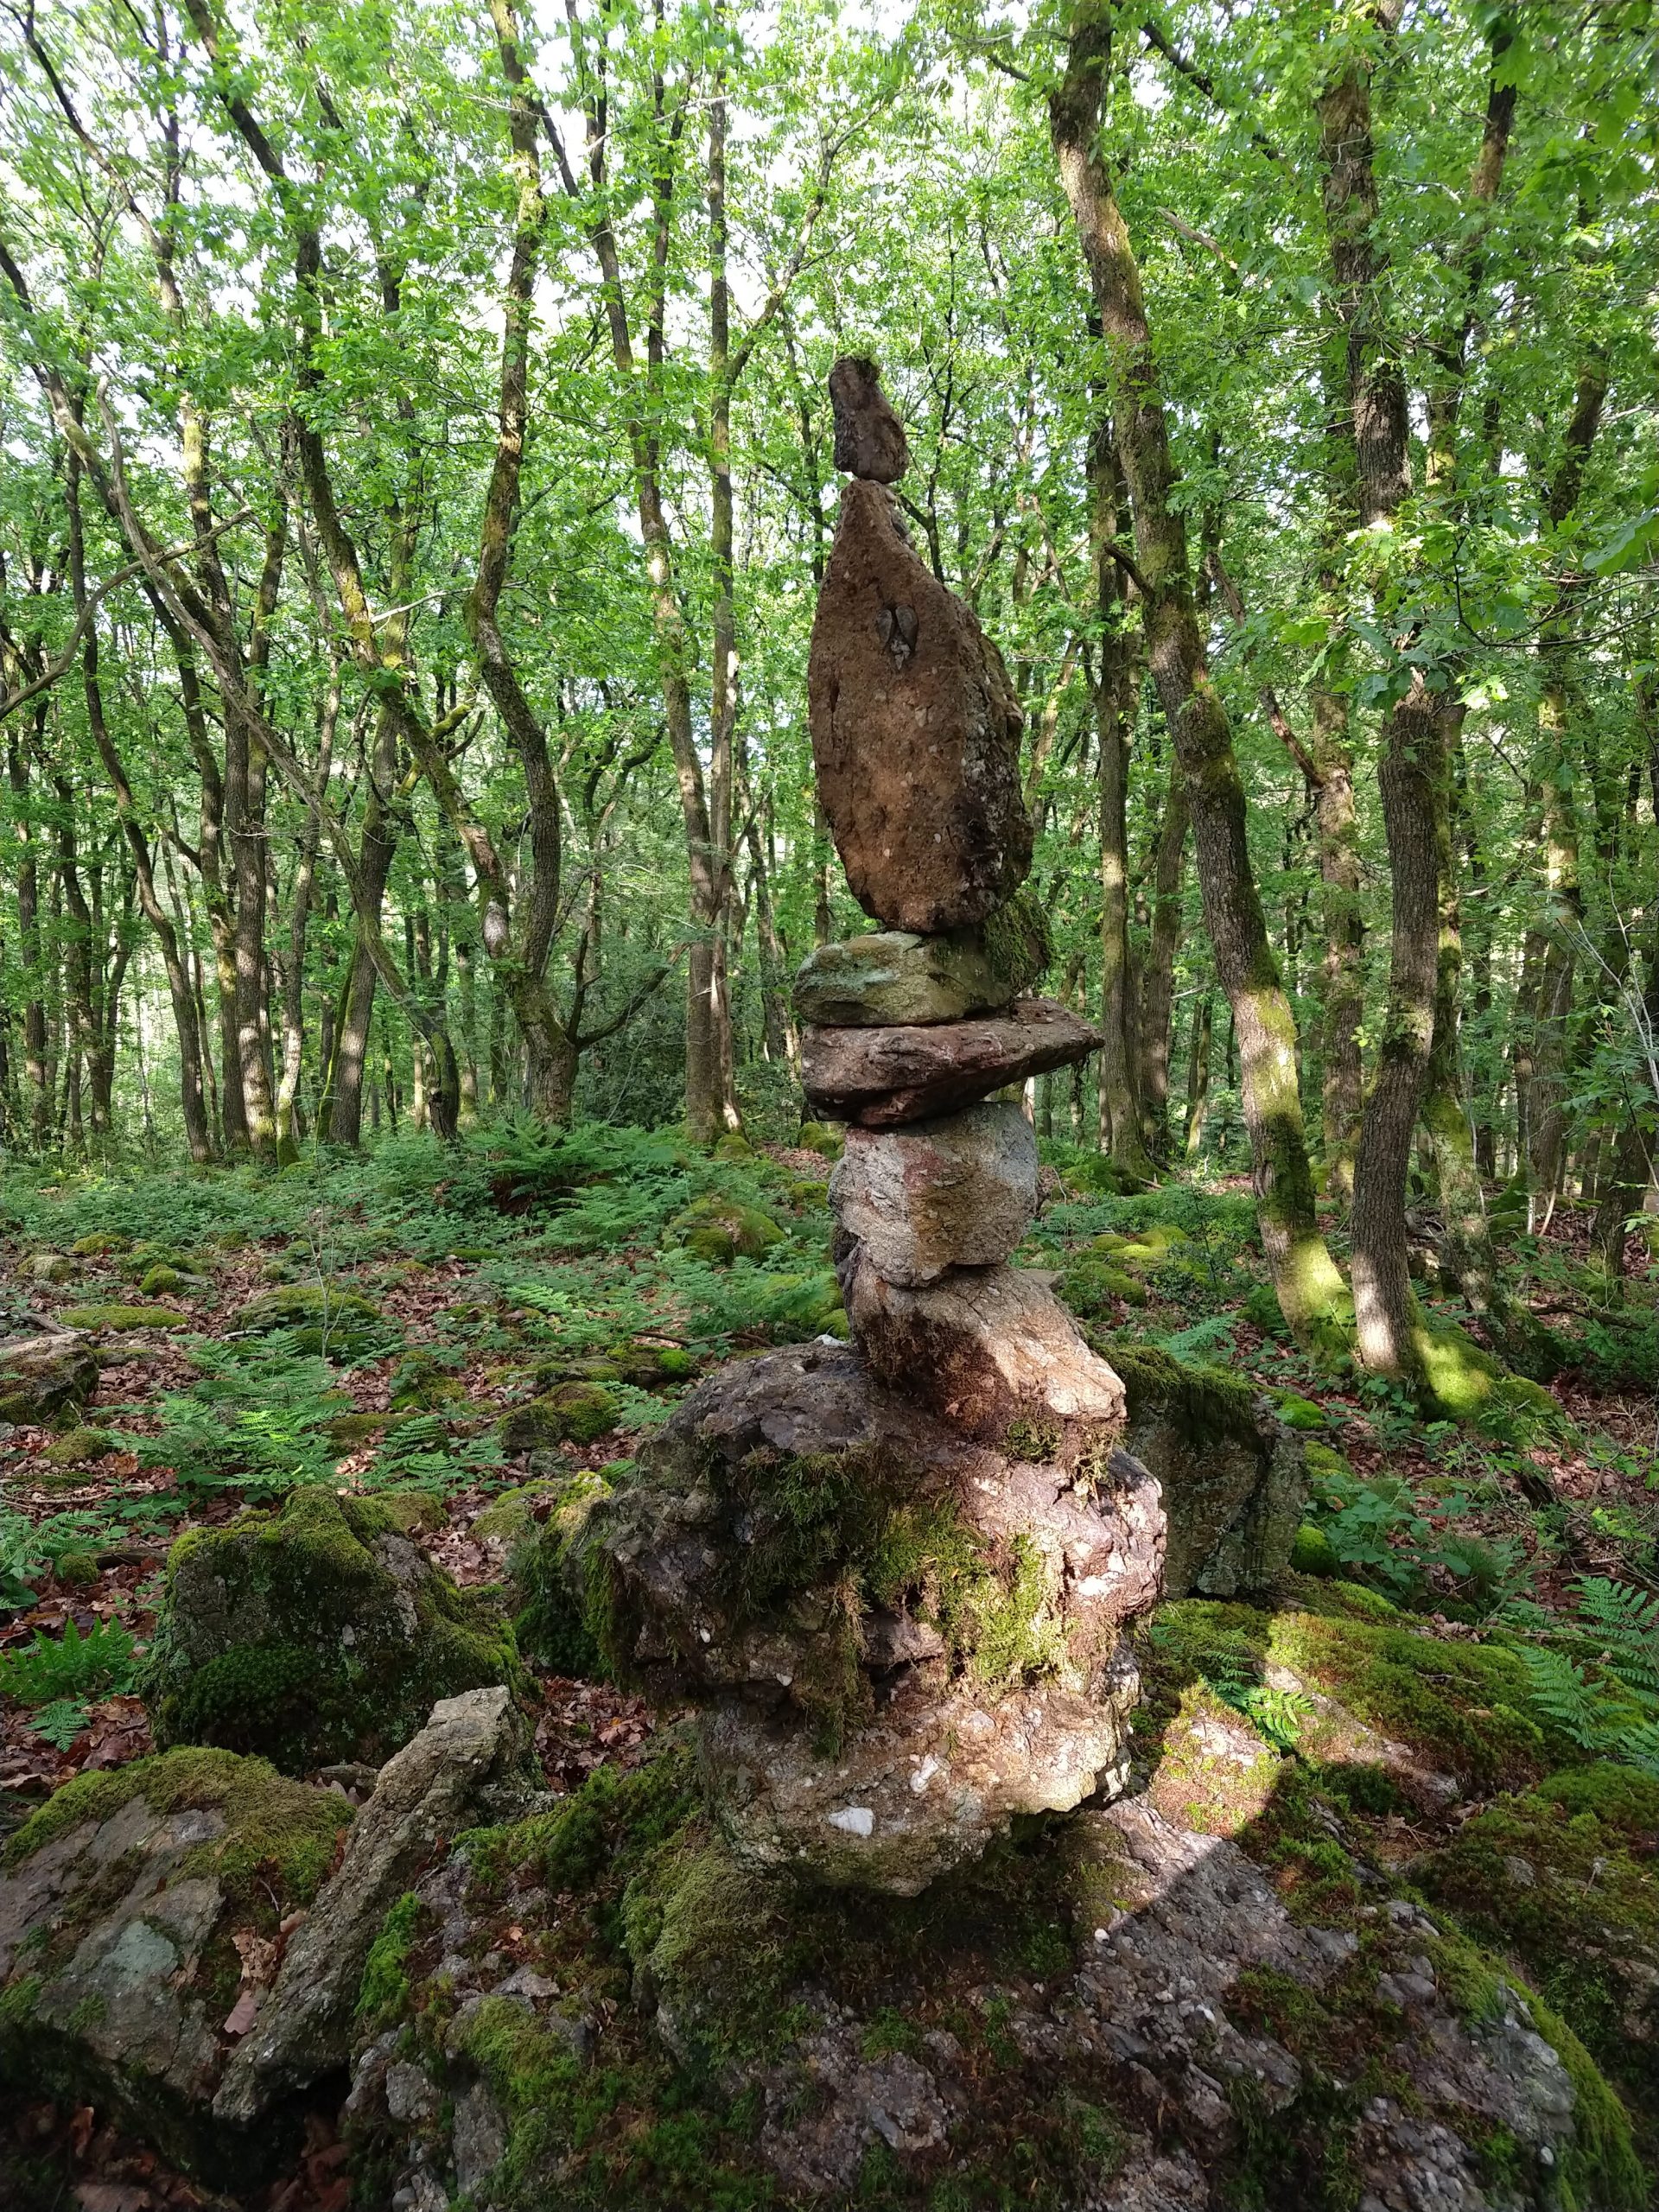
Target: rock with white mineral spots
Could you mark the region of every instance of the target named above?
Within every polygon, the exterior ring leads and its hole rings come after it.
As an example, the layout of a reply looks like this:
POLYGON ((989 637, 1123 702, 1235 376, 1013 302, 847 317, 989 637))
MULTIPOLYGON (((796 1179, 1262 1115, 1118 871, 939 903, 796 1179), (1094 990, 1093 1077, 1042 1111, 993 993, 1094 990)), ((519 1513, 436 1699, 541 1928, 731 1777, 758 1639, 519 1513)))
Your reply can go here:
POLYGON ((934 1281, 952 1266, 988 1267, 1006 1260, 1019 1244, 1036 1211, 1039 1162, 1034 1133, 1019 1107, 1008 1102, 985 1102, 953 1115, 889 1131, 853 1128, 830 1184, 830 1203, 840 1228, 863 1245, 875 1270, 889 1282, 915 1288, 934 1281))
POLYGON ((1032 1076, 1085 1058, 1101 1045, 1101 1033, 1051 999, 1019 1001, 1007 1014, 939 1026, 906 1025, 871 1028, 810 1027, 803 1039, 802 1080, 811 1112, 873 1128, 891 1128, 952 1111, 1032 1076))
POLYGON ((842 516, 814 622, 809 665, 810 721, 820 798, 854 895, 867 912, 890 928, 928 934, 981 923, 1019 887, 1031 868, 1032 830, 1020 779, 1020 709, 1001 658, 969 608, 939 582, 902 537, 891 497, 875 483, 855 481, 843 493, 842 516))

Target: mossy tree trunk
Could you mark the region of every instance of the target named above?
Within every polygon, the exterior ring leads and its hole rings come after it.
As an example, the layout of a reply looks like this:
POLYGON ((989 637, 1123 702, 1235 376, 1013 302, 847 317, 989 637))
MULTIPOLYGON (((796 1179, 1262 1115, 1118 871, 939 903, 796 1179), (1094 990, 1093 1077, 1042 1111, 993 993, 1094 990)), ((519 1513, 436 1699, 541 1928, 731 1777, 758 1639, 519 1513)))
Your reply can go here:
POLYGON ((1098 145, 1111 53, 1114 8, 1105 0, 1084 0, 1071 11, 1065 78, 1049 98, 1051 134, 1115 373, 1115 435, 1134 505, 1135 555, 1150 664, 1186 784, 1207 930, 1238 1035, 1261 1236, 1286 1319, 1301 1343, 1332 1342, 1339 1333, 1346 1292, 1319 1228, 1297 1084, 1294 1024, 1267 932, 1249 855, 1245 799, 1226 712, 1211 680, 1194 607, 1184 520, 1135 255, 1098 145))
POLYGON ((1129 949, 1128 805, 1131 731, 1138 663, 1138 635, 1130 628, 1120 569, 1110 550, 1117 534, 1122 472, 1109 417, 1103 412, 1095 427, 1090 447, 1090 523, 1101 631, 1093 691, 1098 750, 1103 1046, 1098 1060, 1101 1147, 1121 1166, 1141 1179, 1150 1179, 1154 1167, 1142 1140, 1135 1065, 1129 949))
POLYGON ((1366 1105, 1356 1164, 1352 1215, 1352 1277, 1358 1355, 1364 1366, 1378 1374, 1421 1378, 1421 1317, 1409 1281, 1404 1210, 1413 1136, 1427 1085, 1433 1031, 1440 938, 1437 795, 1443 742, 1434 701, 1414 673, 1410 690, 1389 715, 1384 755, 1378 773, 1391 869, 1392 944, 1388 1005, 1372 1089, 1366 1105))
POLYGON ((1154 891, 1150 939, 1142 981, 1140 1018, 1136 1026, 1139 1058, 1139 1091, 1143 1143, 1154 1160, 1166 1160, 1169 1152, 1168 1101, 1176 956, 1180 938, 1183 879, 1190 815, 1178 760, 1171 763, 1154 864, 1154 891))

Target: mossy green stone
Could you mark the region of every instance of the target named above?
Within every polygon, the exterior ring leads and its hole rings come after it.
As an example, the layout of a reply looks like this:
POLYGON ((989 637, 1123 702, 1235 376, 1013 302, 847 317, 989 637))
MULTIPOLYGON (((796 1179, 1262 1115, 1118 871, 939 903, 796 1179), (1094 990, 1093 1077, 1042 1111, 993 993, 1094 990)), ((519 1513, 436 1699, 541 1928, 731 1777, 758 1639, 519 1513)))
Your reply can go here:
POLYGON ((124 1235, 111 1232, 94 1232, 82 1236, 72 1244, 71 1250, 76 1257, 92 1257, 119 1255, 130 1249, 132 1240, 124 1235))
POLYGON ((620 1412, 616 1399, 599 1382, 576 1381, 561 1384, 510 1412, 502 1421, 499 1432, 505 1449, 522 1453, 568 1441, 586 1445, 617 1425, 620 1412))
POLYGON ((299 1349, 314 1353, 326 1351, 350 1355, 373 1344, 383 1325, 374 1304, 359 1294, 321 1283, 289 1283, 255 1295, 235 1315, 236 1325, 243 1331, 257 1334, 291 1331, 299 1349))
POLYGON ((810 1120, 803 1124, 797 1139, 798 1147, 814 1151, 829 1159, 839 1159, 845 1148, 844 1131, 841 1125, 810 1120))
POLYGON ((715 1265, 728 1264, 737 1256, 757 1260, 785 1237, 785 1230, 762 1210, 711 1193, 693 1202, 671 1222, 665 1240, 715 1265))
POLYGON ((161 1298, 187 1294, 199 1287, 194 1281, 173 1266, 159 1263, 147 1269, 138 1286, 142 1296, 148 1298, 161 1298))
POLYGON ((1295 1572, 1321 1577, 1332 1577, 1340 1573, 1340 1563, 1326 1534, 1315 1524, 1304 1522, 1299 1529, 1292 1553, 1291 1566, 1295 1572))
POLYGON ((1422 1868, 1421 1885, 1432 1902, 1449 1908, 1478 1940, 1518 1961, 1536 1988, 1580 2038, 1599 2067, 1623 2089, 1633 2113, 1645 2116, 1649 2153, 1659 2154, 1659 2017, 1652 1993, 1659 1985, 1659 1870, 1651 1848, 1659 1830, 1659 1780, 1601 1762, 1547 1778, 1529 1792, 1502 1799, 1476 1814, 1422 1868))
POLYGON ((110 1303, 67 1308, 59 1317, 66 1326, 94 1333, 122 1333, 150 1329, 170 1331, 190 1326, 189 1316, 162 1305, 144 1306, 110 1303))
POLYGON ((1329 1426, 1325 1410, 1316 1402, 1293 1392, 1280 1391, 1274 1394, 1274 1409, 1280 1420, 1294 1429, 1306 1432, 1322 1432, 1329 1426))
POLYGON ((251 1513, 225 1529, 194 1529, 177 1541, 169 1558, 162 1607, 143 1688, 158 1744, 207 1743, 260 1754, 290 1773, 345 1758, 381 1761, 419 1731, 436 1699, 500 1681, 519 1691, 524 1678, 495 1592, 456 1587, 400 1529, 404 1516, 390 1504, 313 1486, 296 1491, 277 1513, 251 1513))
POLYGON ((57 1436, 46 1448, 43 1457, 54 1467, 71 1467, 102 1458, 116 1448, 118 1440, 108 1432, 91 1427, 76 1427, 57 1436))
POLYGON ((798 970, 793 990, 797 1012, 805 1022, 833 1027, 909 1025, 938 1026, 1005 1007, 1033 991, 1048 966, 1050 950, 1046 918, 1039 901, 1023 892, 976 927, 931 937, 893 929, 818 947, 798 970))

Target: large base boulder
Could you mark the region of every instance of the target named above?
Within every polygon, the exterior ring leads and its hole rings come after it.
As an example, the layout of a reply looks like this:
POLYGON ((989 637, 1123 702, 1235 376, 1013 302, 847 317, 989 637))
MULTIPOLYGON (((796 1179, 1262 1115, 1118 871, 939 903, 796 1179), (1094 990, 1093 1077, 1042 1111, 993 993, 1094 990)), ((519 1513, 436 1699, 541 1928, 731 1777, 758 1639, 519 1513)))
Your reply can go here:
POLYGON ((976 1443, 880 1384, 855 1350, 818 1344, 734 1364, 699 1388, 645 1452, 642 1479, 591 1508, 578 1535, 556 1538, 582 1585, 610 1664, 665 1703, 699 1705, 704 1764, 718 1818, 745 1861, 909 1894, 945 1867, 979 1851, 1015 1815, 1075 1805, 1116 1769, 1135 1684, 1119 1630, 1157 1592, 1165 1526, 1155 1484, 1097 1427, 1084 1421, 996 1448, 976 1443))
POLYGON ((224 1529, 194 1529, 175 1545, 144 1691, 158 1744, 211 1743, 267 1757, 285 1771, 302 1774, 341 1759, 381 1761, 410 1739, 438 1699, 490 1685, 524 1686, 514 1641, 493 1590, 458 1588, 403 1530, 391 1507, 319 1486, 296 1489, 278 1512, 253 1511, 224 1529))
POLYGON ((40 1317, 31 1317, 12 1334, 0 1340, 0 1422, 42 1425, 85 1403, 96 1390, 99 1375, 98 1359, 85 1334, 40 1317))
POLYGON ((293 2152, 299 2129, 276 2113, 257 2135, 226 2127, 209 2107, 241 2032, 271 1974, 289 1918, 308 1907, 327 1872, 352 1809, 342 1796, 283 1779, 265 1763, 214 1750, 178 1750, 69 1783, 12 1836, 0 1866, 0 2084, 16 2096, 90 2105, 168 2158, 226 2186, 270 2174, 293 2152))
MULTIPOLYGON (((962 2204, 1039 2203, 1071 2212, 1224 2212, 1241 2205, 1351 2205, 1385 2212, 1555 2212, 1568 2203, 1631 2212, 1648 2195, 1628 2116, 1580 2044, 1496 1954, 1482 1951, 1370 1865, 1323 1794, 1297 1789, 1294 1761, 1274 1830, 1236 1840, 1168 1820, 1145 1797, 1128 1797, 1007 1841, 944 1877, 922 1904, 811 1889, 745 1867, 698 1814, 685 1756, 672 1751, 626 1777, 603 1770, 558 1811, 455 1852, 387 1923, 385 2001, 365 2011, 346 2121, 354 2171, 397 2206, 489 2205, 502 2212, 598 2200, 626 2212, 693 2202, 878 2203, 900 2212, 962 2204)), ((1214 1818, 1235 1767, 1215 1761, 1203 1818, 1214 1818)))

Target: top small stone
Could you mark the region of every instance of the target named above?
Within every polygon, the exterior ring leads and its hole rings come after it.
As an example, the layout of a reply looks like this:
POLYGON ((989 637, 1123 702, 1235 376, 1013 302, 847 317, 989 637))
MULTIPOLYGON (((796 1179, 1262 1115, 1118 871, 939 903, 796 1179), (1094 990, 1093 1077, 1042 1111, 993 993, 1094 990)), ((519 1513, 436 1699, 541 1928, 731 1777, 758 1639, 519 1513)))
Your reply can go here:
POLYGON ((834 417, 834 466, 853 476, 886 485, 897 481, 907 470, 910 457, 905 429, 880 387, 878 366, 873 359, 859 356, 844 356, 837 360, 828 378, 834 417))

